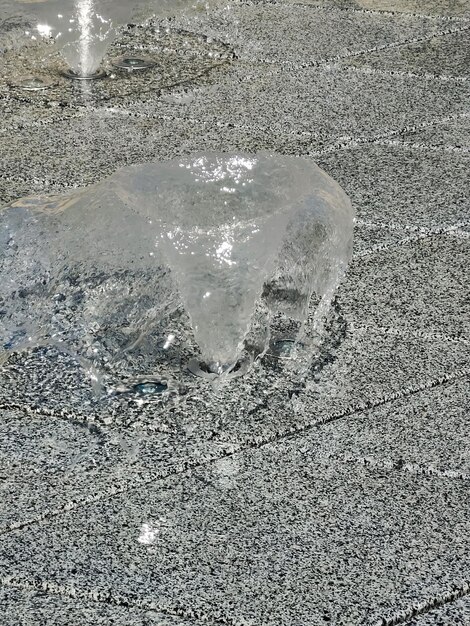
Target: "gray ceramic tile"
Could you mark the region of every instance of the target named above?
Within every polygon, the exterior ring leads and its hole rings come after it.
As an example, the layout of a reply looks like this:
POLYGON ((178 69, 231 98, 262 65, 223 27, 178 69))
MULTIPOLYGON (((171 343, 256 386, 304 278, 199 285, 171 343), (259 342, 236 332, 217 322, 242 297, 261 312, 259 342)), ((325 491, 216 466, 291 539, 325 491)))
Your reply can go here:
MULTIPOLYGON (((470 162, 470 154, 439 150, 417 150, 400 143, 396 145, 371 145, 338 151, 332 154, 316 157, 315 161, 343 186, 350 197, 360 220, 396 229, 401 227, 413 229, 437 229, 469 219, 466 179, 470 162)), ((419 135, 409 134, 404 141, 419 141, 419 135)))
POLYGON ((393 327, 423 331, 427 333, 441 333, 468 340, 470 328, 470 312, 467 294, 468 289, 467 264, 470 243, 468 238, 443 235, 421 239, 386 249, 358 259, 352 264, 339 298, 346 317, 357 324, 374 324, 380 327, 393 327))
POLYGON ((425 599, 438 597, 453 585, 461 584, 469 565, 467 486, 461 481, 444 481, 431 477, 417 477, 398 470, 371 471, 339 464, 325 464, 315 433, 308 437, 232 456, 201 471, 140 488, 54 520, 42 527, 29 528, 27 533, 11 533, 3 538, 2 569, 18 584, 37 579, 69 589, 73 587, 78 598, 94 593, 98 597, 118 597, 137 607, 232 624, 318 624, 330 621, 337 625, 375 622, 425 599))
POLYGON ((72 626, 123 626, 200 626, 196 622, 168 616, 152 611, 144 611, 117 605, 113 606, 104 602, 88 600, 81 598, 77 600, 69 597, 63 597, 57 590, 56 595, 50 592, 9 588, 0 588, 0 625, 5 626, 72 626))
POLYGON ((463 32, 435 38, 385 50, 348 58, 341 62, 345 65, 361 68, 367 68, 395 73, 404 72, 409 72, 419 76, 432 75, 444 78, 468 78, 470 71, 470 29, 463 32))
POLYGON ((435 33, 466 26, 459 21, 440 20, 432 18, 374 13, 366 14, 354 11, 337 11, 300 3, 293 8, 291 3, 263 3, 243 4, 231 3, 223 7, 189 19, 177 19, 176 23, 195 31, 202 32, 229 43, 234 49, 239 58, 249 61, 259 61, 271 63, 308 65, 373 49, 419 38, 429 38, 435 33), (269 22, 269 28, 264 27, 269 22))

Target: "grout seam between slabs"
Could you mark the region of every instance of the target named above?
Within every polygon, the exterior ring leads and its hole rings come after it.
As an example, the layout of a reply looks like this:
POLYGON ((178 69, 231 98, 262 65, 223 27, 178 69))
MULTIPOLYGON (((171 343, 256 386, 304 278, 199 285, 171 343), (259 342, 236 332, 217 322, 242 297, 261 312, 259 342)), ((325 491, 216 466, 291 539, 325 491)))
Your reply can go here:
POLYGON ((239 0, 232 3, 235 4, 251 6, 258 4, 262 4, 286 6, 299 6, 312 9, 312 11, 317 10, 323 10, 326 12, 334 12, 357 13, 367 15, 382 15, 394 17, 406 17, 426 19, 440 21, 462 22, 465 23, 470 21, 470 17, 456 16, 449 16, 437 14, 425 14, 387 10, 373 9, 365 9, 360 7, 348 6, 336 6, 323 4, 319 2, 314 3, 297 0, 291 2, 287 2, 280 0, 256 0, 256 3, 252 0, 239 0))
POLYGON ((55 595, 65 599, 73 599, 82 600, 105 604, 109 606, 121 607, 146 611, 153 611, 171 617, 177 617, 192 621, 196 625, 195 619, 206 624, 224 624, 230 626, 240 626, 219 611, 215 617, 210 617, 199 611, 176 604, 151 600, 132 594, 114 593, 112 589, 103 590, 95 589, 81 589, 69 584, 62 585, 54 581, 44 580, 38 577, 28 577, 16 574, 17 575, 4 575, 0 577, 0 586, 30 592, 38 591, 50 595, 55 595))
MULTIPOLYGON (((367 220, 360 218, 356 218, 355 225, 358 226, 370 229, 395 231, 419 233, 426 233, 433 229, 424 226, 409 224, 402 224, 394 222, 387 222, 367 220)), ((458 230, 470 226, 470 220, 466 220, 458 222, 448 226, 458 230)))
MULTIPOLYGON (((470 118, 470 112, 464 112, 456 113, 396 129, 386 129, 371 136, 366 135, 357 137, 345 136, 330 145, 318 150, 308 151, 304 155, 313 157, 326 155, 334 152, 357 147, 367 144, 379 144, 394 137, 416 133, 425 129, 470 118)), ((72 117, 21 124, 21 129, 38 128, 44 125, 68 123, 70 120, 79 119, 87 116, 91 113, 99 114, 108 113, 138 119, 159 120, 177 123, 182 122, 197 124, 206 129, 206 135, 209 130, 207 120, 194 117, 184 117, 161 114, 155 115, 148 113, 140 113, 127 108, 103 107, 92 107, 82 111, 78 111, 72 117)), ((263 132, 269 132, 271 127, 252 126, 243 124, 234 124, 230 122, 216 124, 218 129, 223 127, 238 130, 263 132)), ((275 135, 299 141, 319 138, 318 133, 306 131, 296 134, 277 130, 275 135)), ((0 128, 0 134, 12 130, 8 128, 0 128)), ((14 177, 17 182, 28 182, 18 177, 14 177)), ((401 147, 401 143, 397 142, 397 147, 401 147)), ((132 106, 132 101, 127 106, 132 106)))
MULTIPOLYGON (((382 397, 375 400, 360 402, 345 409, 330 413, 319 419, 309 423, 294 425, 282 433, 277 433, 267 437, 256 437, 249 438, 235 450, 216 455, 202 462, 191 459, 182 460, 172 471, 148 472, 138 481, 130 479, 128 484, 118 486, 113 485, 107 491, 98 493, 79 500, 73 500, 55 509, 47 509, 40 514, 31 518, 10 523, 0 529, 0 535, 19 530, 61 515, 72 510, 97 503, 101 501, 142 487, 147 484, 184 474, 189 470, 206 467, 219 460, 253 449, 260 449, 275 442, 292 439, 321 426, 359 413, 368 411, 400 399, 447 384, 470 375, 470 367, 460 369, 455 371, 382 397)), ((56 417, 57 413, 53 411, 43 412, 27 407, 0 404, 0 409, 9 410, 15 408, 27 414, 43 415, 56 417)), ((63 417, 67 417, 67 412, 62 410, 59 415, 63 417)))
MULTIPOLYGON (((195 81, 202 78, 206 78, 212 72, 223 67, 231 65, 233 61, 225 61, 223 62, 215 63, 198 74, 193 76, 191 80, 182 80, 166 85, 161 85, 138 90, 133 89, 125 93, 107 96, 100 99, 101 103, 110 103, 134 96, 154 93, 163 94, 169 93, 176 88, 191 85, 199 86, 195 81)), ((78 119, 82 117, 86 117, 91 113, 106 110, 105 108, 94 105, 88 102, 81 105, 67 103, 64 109, 70 111, 76 111, 72 115, 55 119, 42 120, 38 122, 34 121, 27 123, 19 122, 10 127, 0 128, 0 135, 14 130, 32 128, 40 128, 45 125, 66 122, 73 119, 78 119)), ((178 117, 168 116, 169 120, 178 121, 178 117)), ((155 119, 165 119, 165 116, 159 116, 155 119)), ((138 116, 132 113, 132 115, 138 116)))
POLYGON ((452 603, 461 598, 470 594, 470 581, 466 581, 459 585, 455 585, 454 588, 423 601, 410 606, 406 609, 388 617, 383 617, 378 620, 373 622, 372 626, 397 626, 405 624, 414 618, 428 613, 447 604, 452 603))
POLYGON ((367 332, 367 331, 371 330, 385 334, 401 337, 410 337, 432 341, 446 341, 452 343, 467 345, 470 345, 470 340, 458 335, 450 335, 443 333, 431 333, 416 329, 408 328, 404 327, 400 328, 394 326, 390 327, 386 327, 373 324, 365 324, 357 325, 350 323, 349 324, 351 331, 367 332))
POLYGON ((356 260, 366 258, 373 255, 378 252, 394 249, 412 243, 432 238, 432 237, 447 236, 460 231, 461 227, 466 225, 466 221, 455 225, 438 227, 429 230, 405 237, 399 240, 376 244, 364 250, 359 251, 353 255, 353 259, 356 260))
POLYGON ((470 147, 450 145, 451 144, 435 145, 423 143, 411 142, 407 142, 403 140, 384 139, 373 142, 379 145, 423 151, 427 153, 432 152, 445 152, 466 155, 470 155, 470 147))
POLYGON ((469 80, 467 76, 450 75, 440 74, 434 74, 426 72, 420 73, 415 72, 391 69, 390 70, 372 67, 370 66, 358 66, 346 65, 339 63, 331 66, 341 71, 360 74, 390 77, 410 78, 418 80, 448 82, 465 83, 469 80))
POLYGON ((416 463, 400 458, 396 460, 387 458, 376 458, 370 455, 360 457, 348 455, 343 458, 342 461, 349 464, 358 464, 373 470, 387 470, 404 471, 415 476, 430 476, 444 479, 461 480, 466 481, 470 480, 470 474, 458 470, 450 469, 440 469, 427 465, 416 463))
POLYGON ((344 137, 329 146, 319 150, 315 150, 307 153, 308 156, 313 157, 323 156, 331 153, 348 149, 353 149, 364 145, 375 144, 379 144, 382 140, 405 135, 414 134, 426 129, 435 127, 443 124, 452 123, 464 119, 470 118, 470 113, 466 111, 449 115, 444 117, 417 123, 413 125, 403 127, 399 129, 390 130, 386 130, 373 136, 349 137, 344 137))

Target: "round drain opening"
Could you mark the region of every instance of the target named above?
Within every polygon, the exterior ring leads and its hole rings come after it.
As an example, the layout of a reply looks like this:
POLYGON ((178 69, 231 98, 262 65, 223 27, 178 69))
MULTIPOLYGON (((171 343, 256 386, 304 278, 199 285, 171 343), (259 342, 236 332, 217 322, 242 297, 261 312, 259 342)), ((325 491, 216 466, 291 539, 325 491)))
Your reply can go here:
POLYGON ((62 73, 63 76, 69 79, 79 81, 83 81, 98 80, 107 77, 106 71, 102 70, 98 70, 92 74, 88 75, 81 75, 70 69, 68 70, 64 70, 62 73))
POLYGON ((303 348, 304 344, 298 341, 292 337, 280 337, 273 340, 271 343, 269 354, 273 357, 277 359, 292 359, 296 357, 296 352, 298 348, 303 348))
POLYGON ((126 56, 118 58, 112 61, 113 66, 119 69, 130 71, 139 71, 148 69, 156 65, 155 61, 152 60, 146 57, 139 57, 126 56))
POLYGON ((11 83, 11 87, 20 89, 28 91, 40 91, 48 89, 54 86, 55 82, 49 78, 36 76, 29 76, 31 77, 26 77, 19 80, 17 82, 11 83))
POLYGON ((279 339, 273 342, 272 348, 274 353, 280 357, 290 357, 295 346, 295 339, 285 338, 283 339, 279 339))
POLYGON ((168 390, 168 386, 165 382, 151 381, 146 382, 142 382, 138 383, 133 386, 132 390, 140 395, 152 395, 161 394, 168 390))
POLYGON ((251 359, 247 358, 239 361, 230 369, 219 374, 213 371, 209 365, 196 359, 193 359, 188 363, 187 368, 194 376, 211 380, 215 380, 220 378, 224 378, 228 379, 235 378, 242 376, 248 371, 252 362, 251 359))

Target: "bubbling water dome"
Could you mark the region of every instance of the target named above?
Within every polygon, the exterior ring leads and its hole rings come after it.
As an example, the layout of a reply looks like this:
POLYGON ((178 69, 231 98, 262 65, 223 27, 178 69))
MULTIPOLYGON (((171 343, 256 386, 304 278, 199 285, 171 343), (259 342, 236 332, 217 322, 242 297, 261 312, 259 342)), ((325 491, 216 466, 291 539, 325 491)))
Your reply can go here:
POLYGON ((0 215, 1 270, 0 297, 0 330, 4 352, 57 342, 90 362, 109 362, 132 348, 143 333, 151 334, 152 328, 183 304, 207 370, 224 376, 235 367, 245 348, 255 311, 263 310, 265 331, 258 355, 268 349, 270 324, 280 317, 297 323, 295 340, 309 350, 305 331, 312 295, 321 299, 312 323, 317 326, 350 260, 354 214, 347 196, 329 176, 308 160, 269 154, 228 154, 206 153, 166 162, 145 164, 123 168, 98 185, 56 198, 25 198, 5 208, 0 215))

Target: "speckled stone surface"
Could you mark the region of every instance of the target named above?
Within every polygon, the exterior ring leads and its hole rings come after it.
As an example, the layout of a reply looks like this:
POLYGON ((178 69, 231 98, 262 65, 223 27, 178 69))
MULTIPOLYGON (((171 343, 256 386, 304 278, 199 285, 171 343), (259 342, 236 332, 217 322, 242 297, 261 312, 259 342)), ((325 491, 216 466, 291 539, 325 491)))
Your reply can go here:
MULTIPOLYGON (((75 112, 79 119, 54 120, 54 109, 48 109, 48 124, 41 104, 42 124, 31 127, 27 116, 24 128, 5 126, 1 135, 3 144, 0 194, 6 202, 16 190, 12 183, 19 182, 15 197, 23 195, 30 184, 32 191, 40 190, 50 181, 68 185, 87 184, 107 175, 112 168, 121 164, 161 158, 202 149, 230 149, 234 144, 240 149, 285 149, 290 154, 310 154, 319 161, 317 152, 376 138, 395 136, 401 126, 414 128, 417 123, 430 123, 440 116, 463 114, 468 108, 468 89, 463 85, 448 86, 431 80, 417 83, 406 77, 360 75, 336 68, 302 70, 298 73, 275 67, 237 64, 213 69, 205 79, 206 85, 192 85, 172 96, 150 92, 139 98, 124 96, 116 101, 92 104, 92 110, 75 112), (130 142, 129 136, 134 136, 140 141, 130 142)), ((379 163, 382 170, 391 161, 399 159, 412 164, 414 157, 391 150, 391 157, 379 163)), ((356 163, 356 150, 352 155, 353 167, 370 168, 370 176, 375 176, 373 156, 356 163)), ((448 169, 452 167, 452 156, 446 159, 432 153, 428 176, 434 177, 432 169, 442 159, 448 169)), ((381 177, 384 185, 393 186, 393 182, 386 171, 381 177)), ((334 155, 333 160, 348 159, 348 152, 334 155)), ((464 171, 466 160, 460 157, 458 166, 464 171)), ((409 176, 401 168, 395 176, 409 176)), ((347 163, 339 169, 346 171, 347 163)))
MULTIPOLYGON (((57 379, 57 360, 37 361, 37 366, 25 368, 6 382, 0 394, 0 401, 4 407, 13 402, 29 410, 27 417, 14 413, 5 416, 2 432, 4 444, 1 454, 4 496, 0 528, 4 531, 13 526, 24 525, 55 515, 82 502, 101 498, 103 494, 117 492, 136 482, 144 484, 166 475, 219 458, 230 452, 308 431, 322 424, 343 419, 369 408, 411 397, 430 386, 440 386, 446 381, 468 376, 468 345, 435 335, 400 329, 375 329, 365 325, 356 327, 351 325, 346 336, 326 352, 324 368, 310 380, 304 393, 296 387, 296 381, 268 363, 263 363, 241 381, 231 385, 222 393, 214 393, 208 384, 197 383, 191 394, 176 405, 138 405, 138 398, 111 402, 100 408, 83 406, 92 399, 85 376, 70 378, 68 369, 60 368, 62 380, 57 379), (37 387, 45 389, 42 404, 37 404, 37 387), (75 399, 65 396, 71 384, 75 384, 75 399), (27 443, 18 450, 19 440, 27 443), (42 374, 32 379, 35 371, 42 374)), ((466 395, 462 387, 458 402, 466 395)))
POLYGON ((412 73, 417 76, 435 75, 442 80, 464 81, 468 78, 470 71, 470 55, 469 51, 470 39, 470 32, 468 28, 462 31, 393 48, 386 51, 354 56, 344 60, 344 64, 359 68, 392 72, 397 73, 412 73))
MULTIPOLYGON (((360 222, 380 224, 394 230, 409 229, 408 236, 415 229, 435 229, 469 221, 468 200, 464 182, 470 166, 470 153, 424 149, 419 152, 411 146, 393 143, 384 145, 371 145, 353 148, 318 157, 315 161, 345 188, 355 204, 360 222)), ((412 141, 420 144, 420 133, 412 135, 412 141)))
POLYGON ((347 281, 339 295, 339 301, 346 313, 354 323, 363 324, 372 323, 378 326, 403 328, 410 327, 430 334, 443 332, 446 336, 469 340, 470 330, 470 304, 466 293, 467 275, 466 263, 470 252, 470 241, 455 234, 446 234, 419 238, 415 240, 401 242, 399 246, 386 248, 358 258, 352 265, 347 281), (388 268, 382 273, 384 265, 388 268))
POLYGON ((408 146, 413 147, 418 150, 424 150, 425 152, 438 150, 446 152, 460 154, 458 153, 466 154, 470 153, 470 116, 466 116, 454 121, 450 120, 433 126, 424 130, 417 130, 404 136, 395 138, 395 141, 398 146, 408 146))
POLYGON ((363 57, 364 53, 378 47, 393 47, 400 43, 416 40, 427 40, 438 34, 461 29, 469 26, 459 20, 437 19, 433 17, 416 17, 408 15, 392 15, 385 13, 370 13, 366 20, 361 12, 334 10, 297 4, 294 10, 290 4, 274 3, 234 3, 187 22, 182 18, 176 22, 196 31, 208 32, 216 38, 222 37, 232 45, 239 58, 248 61, 256 61, 286 65, 314 65, 326 60, 334 60, 344 57, 363 57), (269 30, 259 27, 265 19, 269 22, 269 30))
POLYGON ((467 19, 470 14, 470 9, 466 0, 426 0, 424 3, 423 0, 288 0, 296 4, 317 5, 346 10, 355 10, 367 12, 381 12, 402 13, 416 15, 432 15, 440 18, 444 17, 453 17, 457 16, 463 19, 467 19))
POLYGON ((121 598, 134 607, 228 624, 316 624, 330 621, 335 624, 373 623, 411 608, 413 603, 428 602, 458 582, 462 586, 469 566, 467 484, 463 481, 444 481, 431 477, 413 476, 404 470, 358 468, 353 472, 348 465, 328 462, 313 433, 303 439, 267 445, 261 449, 231 456, 206 468, 148 486, 144 491, 137 487, 120 496, 51 521, 46 528, 29 528, 27 533, 13 532, 5 543, 0 565, 9 567, 6 585, 27 586, 33 584, 32 572, 47 584, 52 580, 67 595, 121 598))
POLYGON ((343 421, 336 421, 325 425, 317 432, 317 441, 326 457, 340 458, 353 465, 357 463, 372 467, 401 468, 417 475, 427 473, 444 478, 470 480, 470 447, 467 442, 468 411, 461 401, 468 390, 469 381, 467 377, 438 389, 434 389, 372 409, 364 413, 358 413, 343 421))
MULTIPOLYGON (((396 132, 401 128, 431 122, 444 116, 468 113, 468 89, 465 84, 448 85, 434 80, 417 81, 410 77, 399 76, 359 74, 349 68, 329 64, 318 68, 307 68, 292 72, 282 66, 251 63, 237 63, 228 68, 215 69, 210 75, 213 85, 195 92, 193 97, 178 108, 178 118, 199 121, 212 126, 227 126, 263 129, 266 134, 311 134, 311 152, 324 147, 343 143, 354 137, 368 139, 396 132)), ((144 99, 122 98, 118 107, 127 110, 137 107, 145 114, 162 115, 174 112, 174 107, 149 96, 144 99)))
POLYGON ((185 343, 181 360, 155 363, 147 373, 177 378, 182 393, 143 401, 132 394, 115 395, 98 404, 83 370, 71 359, 53 349, 15 355, 0 370, 0 625, 11 626, 148 626, 272 626, 453 626, 470 624, 469 487, 470 325, 468 263, 470 241, 468 35, 470 12, 467 2, 375 0, 274 1, 270 2, 228 2, 198 13, 123 28, 103 65, 115 76, 84 90, 58 77, 59 61, 49 48, 24 48, 20 34, 26 18, 0 23, 0 205, 28 194, 50 194, 99 181, 120 166, 207 150, 269 150, 313 159, 346 189, 357 211, 353 262, 338 293, 318 355, 304 382, 270 352, 249 374, 216 391, 207 381, 189 376, 185 343), (149 73, 118 75, 109 60, 125 51, 143 50, 158 62, 149 73), (58 86, 42 93, 23 92, 7 84, 30 69, 55 78, 58 86))

